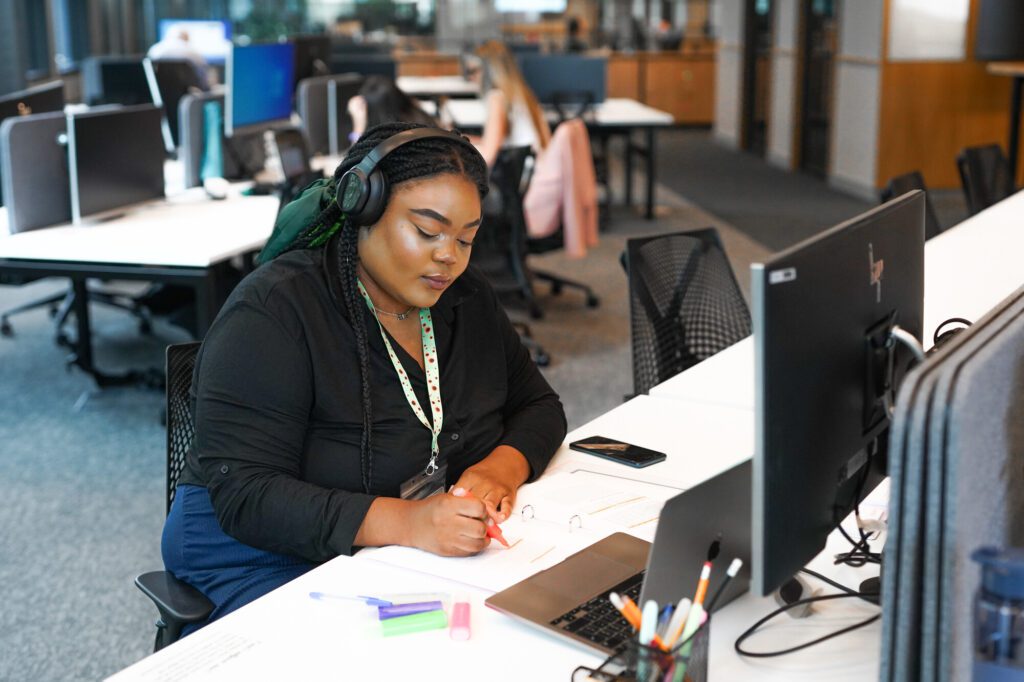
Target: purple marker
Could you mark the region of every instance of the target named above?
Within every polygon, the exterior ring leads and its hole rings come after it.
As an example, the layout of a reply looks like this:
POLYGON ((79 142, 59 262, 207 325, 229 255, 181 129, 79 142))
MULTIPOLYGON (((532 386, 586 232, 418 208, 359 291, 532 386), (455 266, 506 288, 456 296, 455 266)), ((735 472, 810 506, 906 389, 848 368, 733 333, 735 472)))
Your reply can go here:
POLYGON ((441 601, 428 601, 403 604, 396 604, 388 606, 378 606, 378 613, 379 620, 384 620, 392 618, 432 611, 443 610, 443 605, 441 601))

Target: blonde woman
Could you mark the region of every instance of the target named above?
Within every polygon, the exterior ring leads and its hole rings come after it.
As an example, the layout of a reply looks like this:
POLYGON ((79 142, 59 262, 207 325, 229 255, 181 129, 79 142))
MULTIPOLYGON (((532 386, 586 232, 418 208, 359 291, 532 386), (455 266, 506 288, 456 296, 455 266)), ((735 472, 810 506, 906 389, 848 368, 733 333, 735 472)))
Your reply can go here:
POLYGON ((476 76, 481 82, 487 114, 482 136, 473 140, 488 165, 492 167, 502 147, 531 146, 537 155, 533 176, 523 204, 530 238, 548 237, 563 228, 566 252, 570 257, 582 257, 597 241, 597 203, 596 180, 589 140, 584 124, 578 120, 562 123, 553 135, 537 99, 523 78, 513 56, 501 42, 491 40, 478 50, 479 60, 476 76))

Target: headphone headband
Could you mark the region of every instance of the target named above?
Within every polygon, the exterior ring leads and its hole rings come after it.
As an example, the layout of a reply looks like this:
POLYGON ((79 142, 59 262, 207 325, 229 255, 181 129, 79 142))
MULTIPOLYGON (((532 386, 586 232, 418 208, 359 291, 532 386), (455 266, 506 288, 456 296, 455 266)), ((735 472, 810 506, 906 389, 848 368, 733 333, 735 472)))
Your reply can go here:
POLYGON ((459 134, 439 128, 424 127, 407 130, 391 136, 379 143, 354 167, 348 171, 339 179, 336 191, 336 200, 344 213, 354 222, 359 225, 371 224, 378 220, 386 205, 387 183, 386 178, 376 169, 380 162, 389 154, 408 143, 423 139, 437 138, 448 139, 475 150, 471 143, 459 134))

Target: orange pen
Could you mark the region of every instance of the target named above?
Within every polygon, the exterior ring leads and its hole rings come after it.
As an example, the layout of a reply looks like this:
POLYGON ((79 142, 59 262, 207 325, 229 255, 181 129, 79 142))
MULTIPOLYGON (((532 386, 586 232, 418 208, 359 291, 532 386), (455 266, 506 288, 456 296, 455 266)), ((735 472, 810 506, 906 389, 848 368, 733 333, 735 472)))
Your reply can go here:
MULTIPOLYGON (((615 607, 632 626, 634 629, 639 630, 642 622, 642 613, 638 606, 627 596, 612 592, 609 596, 610 601, 615 607)), ((651 645, 662 649, 667 650, 664 642, 656 633, 651 641, 651 645)))
MULTIPOLYGON (((507 548, 510 546, 506 539, 505 539, 499 526, 489 518, 486 528, 486 534, 500 543, 507 548)), ((462 488, 457 488, 451 492, 454 496, 465 497, 471 499, 476 499, 470 491, 462 488), (463 492, 460 495, 458 491, 463 492)))

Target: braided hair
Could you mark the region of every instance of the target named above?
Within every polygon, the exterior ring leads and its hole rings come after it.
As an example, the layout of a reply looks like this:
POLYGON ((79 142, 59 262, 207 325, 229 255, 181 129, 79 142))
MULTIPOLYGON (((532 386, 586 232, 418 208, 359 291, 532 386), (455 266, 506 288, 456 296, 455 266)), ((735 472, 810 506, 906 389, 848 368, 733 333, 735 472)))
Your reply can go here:
MULTIPOLYGON (((362 430, 360 445, 360 462, 363 491, 370 494, 372 478, 372 410, 370 385, 368 333, 363 312, 365 305, 357 286, 358 240, 358 226, 347 226, 337 200, 332 200, 310 225, 299 233, 286 251, 321 247, 338 233, 337 266, 341 283, 343 303, 351 321, 356 339, 361 382, 362 430)), ((402 183, 443 175, 458 175, 474 183, 482 201, 488 190, 488 173, 486 163, 475 149, 446 138, 426 138, 410 142, 394 150, 381 160, 377 167, 386 176, 391 192, 402 183)), ((355 167, 376 146, 390 137, 406 130, 426 127, 418 124, 396 122, 378 125, 367 130, 351 148, 334 173, 334 188, 345 172, 355 167)))

